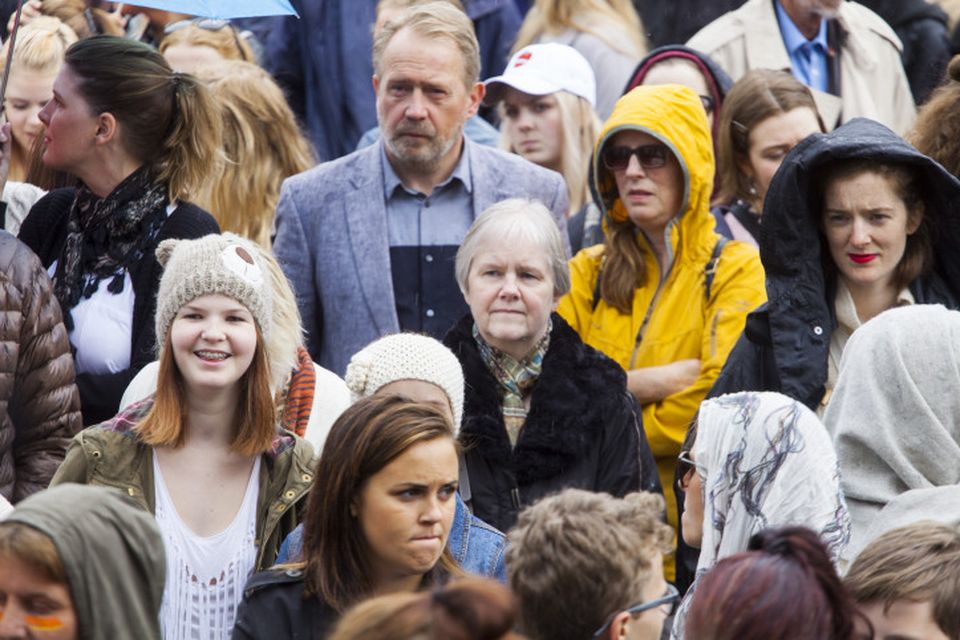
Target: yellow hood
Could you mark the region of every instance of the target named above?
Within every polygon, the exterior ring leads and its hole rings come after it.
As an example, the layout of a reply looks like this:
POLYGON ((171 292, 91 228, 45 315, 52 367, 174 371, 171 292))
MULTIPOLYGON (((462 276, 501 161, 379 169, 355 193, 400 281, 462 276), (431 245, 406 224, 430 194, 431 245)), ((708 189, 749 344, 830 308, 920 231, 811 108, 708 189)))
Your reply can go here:
POLYGON ((592 162, 594 198, 602 207, 606 216, 625 221, 627 215, 619 196, 614 176, 604 167, 600 157, 601 151, 615 134, 623 130, 638 130, 654 137, 670 148, 679 162, 684 178, 684 193, 681 206, 667 230, 669 246, 674 247, 678 239, 670 230, 679 224, 684 242, 695 242, 703 229, 713 232, 713 225, 709 210, 710 198, 713 188, 715 169, 712 140, 708 121, 700 99, 692 89, 678 85, 638 86, 619 99, 611 115, 604 125, 595 148, 592 162))

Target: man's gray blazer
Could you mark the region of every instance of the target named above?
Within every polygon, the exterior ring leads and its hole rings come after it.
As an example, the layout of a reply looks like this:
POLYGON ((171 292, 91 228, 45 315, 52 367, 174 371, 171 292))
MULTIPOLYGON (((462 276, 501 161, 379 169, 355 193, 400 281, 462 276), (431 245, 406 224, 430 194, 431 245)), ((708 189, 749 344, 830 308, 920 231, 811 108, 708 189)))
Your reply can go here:
MULTIPOLYGON (((277 210, 274 252, 294 288, 311 355, 316 362, 342 376, 352 355, 380 336, 399 331, 392 280, 381 151, 381 142, 285 180, 277 210)), ((525 197, 542 201, 554 215, 567 246, 565 217, 568 205, 567 189, 561 175, 509 154, 464 140, 464 151, 470 164, 474 218, 495 202, 514 197, 525 197)))

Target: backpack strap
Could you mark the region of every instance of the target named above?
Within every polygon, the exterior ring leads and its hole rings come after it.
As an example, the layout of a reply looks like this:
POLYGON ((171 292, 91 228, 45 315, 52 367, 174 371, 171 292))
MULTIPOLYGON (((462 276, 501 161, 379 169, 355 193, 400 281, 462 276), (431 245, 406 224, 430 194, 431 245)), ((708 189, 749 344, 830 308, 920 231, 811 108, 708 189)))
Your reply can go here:
POLYGON ((606 260, 606 256, 602 256, 596 279, 593 295, 592 306, 592 310, 595 311, 601 299, 601 282, 606 260))
POLYGON ((728 242, 728 238, 720 236, 713 249, 712 255, 705 268, 704 274, 705 274, 704 284, 706 301, 710 302, 712 286, 717 270, 722 251, 724 247, 728 242))

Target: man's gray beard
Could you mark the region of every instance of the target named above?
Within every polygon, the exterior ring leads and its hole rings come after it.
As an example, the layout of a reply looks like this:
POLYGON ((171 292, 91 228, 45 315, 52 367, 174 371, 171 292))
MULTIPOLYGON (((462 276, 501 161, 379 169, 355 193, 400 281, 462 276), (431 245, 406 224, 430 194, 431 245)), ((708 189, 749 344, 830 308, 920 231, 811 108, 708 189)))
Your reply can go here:
MULTIPOLYGON (((443 145, 440 149, 426 157, 421 157, 417 154, 411 154, 405 149, 394 144, 393 139, 385 138, 385 143, 392 159, 405 169, 418 174, 428 174, 436 170, 441 161, 462 136, 463 124, 443 145)), ((434 138, 427 150, 433 150, 434 138)))

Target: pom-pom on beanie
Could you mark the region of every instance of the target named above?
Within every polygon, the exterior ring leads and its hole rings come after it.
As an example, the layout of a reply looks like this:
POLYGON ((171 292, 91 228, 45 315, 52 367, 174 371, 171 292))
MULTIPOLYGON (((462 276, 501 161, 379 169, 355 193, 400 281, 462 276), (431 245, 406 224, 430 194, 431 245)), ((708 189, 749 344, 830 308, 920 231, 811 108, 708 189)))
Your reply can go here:
POLYGON ((463 413, 464 397, 464 379, 461 364, 454 354, 440 342, 428 336, 411 333, 398 333, 383 337, 369 344, 351 358, 346 371, 345 381, 355 400, 372 395, 385 385, 400 380, 417 380, 435 384, 445 392, 451 405, 454 422, 454 435, 458 434, 463 413))

